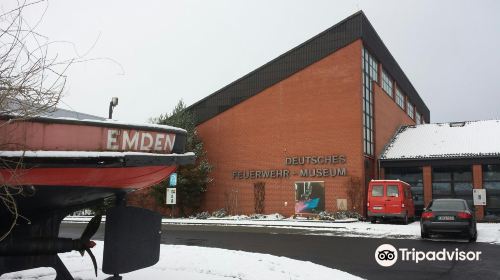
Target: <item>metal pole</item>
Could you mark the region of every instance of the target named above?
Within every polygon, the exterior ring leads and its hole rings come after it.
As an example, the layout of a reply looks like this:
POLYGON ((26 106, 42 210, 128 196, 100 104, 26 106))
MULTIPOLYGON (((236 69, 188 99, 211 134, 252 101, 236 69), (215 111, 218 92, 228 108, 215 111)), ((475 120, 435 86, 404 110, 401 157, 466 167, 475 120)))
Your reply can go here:
POLYGON ((113 109, 113 101, 110 101, 109 108, 109 117, 107 118, 112 119, 113 109))

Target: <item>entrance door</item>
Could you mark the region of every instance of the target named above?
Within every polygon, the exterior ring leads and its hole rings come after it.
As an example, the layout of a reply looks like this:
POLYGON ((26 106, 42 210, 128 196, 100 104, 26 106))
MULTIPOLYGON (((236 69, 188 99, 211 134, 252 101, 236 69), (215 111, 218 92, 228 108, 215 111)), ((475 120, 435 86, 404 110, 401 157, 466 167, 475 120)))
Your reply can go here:
POLYGON ((483 185, 486 190, 487 202, 485 209, 485 218, 489 219, 493 219, 497 220, 500 219, 500 165, 483 165, 482 169, 483 171, 483 185))
POLYGON ((295 182, 295 192, 296 196, 295 211, 296 214, 311 213, 318 213, 325 210, 325 199, 324 182, 312 182, 295 182))
POLYGON ((465 199, 468 203, 470 207, 473 207, 472 184, 472 171, 470 166, 460 166, 456 167, 433 168, 432 173, 432 177, 433 199, 440 198, 456 198, 465 199))

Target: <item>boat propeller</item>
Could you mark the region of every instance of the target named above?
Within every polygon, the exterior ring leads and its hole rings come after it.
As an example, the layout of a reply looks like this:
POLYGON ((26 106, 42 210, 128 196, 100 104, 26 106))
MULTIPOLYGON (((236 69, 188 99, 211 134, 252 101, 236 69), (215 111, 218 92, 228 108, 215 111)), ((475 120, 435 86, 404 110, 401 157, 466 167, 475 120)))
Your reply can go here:
POLYGON ((84 257, 85 252, 87 252, 91 259, 94 267, 96 278, 97 276, 97 262, 95 257, 91 250, 96 244, 95 242, 90 240, 92 237, 97 231, 101 223, 102 217, 102 215, 96 215, 90 220, 78 241, 79 241, 81 246, 79 251, 82 257, 83 255, 84 257))

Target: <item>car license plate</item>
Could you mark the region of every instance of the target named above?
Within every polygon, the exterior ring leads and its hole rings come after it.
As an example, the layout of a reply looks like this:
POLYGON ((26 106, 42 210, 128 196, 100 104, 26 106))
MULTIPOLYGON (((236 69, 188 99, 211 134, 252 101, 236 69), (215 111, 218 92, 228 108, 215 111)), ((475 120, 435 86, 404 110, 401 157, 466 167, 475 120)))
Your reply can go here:
POLYGON ((374 206, 373 209, 376 210, 382 210, 383 207, 381 206, 374 206))
POLYGON ((455 219, 455 217, 453 216, 438 216, 438 220, 447 221, 451 221, 455 219))

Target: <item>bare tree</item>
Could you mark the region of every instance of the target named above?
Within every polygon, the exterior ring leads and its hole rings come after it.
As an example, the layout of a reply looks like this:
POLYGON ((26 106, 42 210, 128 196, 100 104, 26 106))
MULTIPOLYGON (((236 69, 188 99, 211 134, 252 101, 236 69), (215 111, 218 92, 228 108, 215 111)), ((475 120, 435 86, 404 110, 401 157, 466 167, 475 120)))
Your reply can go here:
POLYGON ((360 212, 362 209, 363 198, 365 194, 361 185, 360 180, 358 177, 350 177, 348 185, 347 194, 349 208, 353 211, 358 212, 360 212))
POLYGON ((47 42, 47 38, 35 32, 39 22, 32 26, 23 18, 23 12, 28 6, 39 5, 45 1, 28 2, 24 1, 12 9, 7 11, 0 15, 0 114, 16 116, 20 118, 26 118, 42 114, 53 110, 60 100, 66 81, 65 72, 72 61, 59 61, 56 55, 49 57, 49 47, 52 42, 47 42))
MULTIPOLYGON (((30 6, 48 7, 43 5, 44 0, 39 1, 14 1, 14 7, 8 8, 0 14, 0 115, 9 116, 8 121, 28 119, 54 110, 61 98, 66 81, 65 72, 74 60, 60 60, 56 55, 50 56, 49 47, 52 43, 45 37, 36 32, 39 21, 32 27, 23 16, 23 11, 30 6)), ((26 219, 17 210, 15 196, 26 195, 29 188, 17 186, 13 183, 5 185, 0 173, 0 207, 5 207, 12 216, 12 224, 6 232, 0 233, 0 242, 4 239, 14 227, 19 217, 26 219)), ((0 168, 18 169, 21 163, 9 163, 0 159, 0 168)), ((0 135, 0 151, 8 142, 7 135, 0 135)), ((0 5, 0 9, 6 8, 0 5)), ((6 123, 0 122, 0 126, 6 123)))

